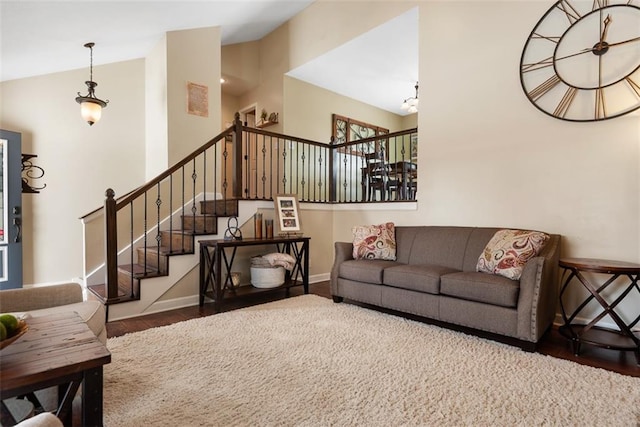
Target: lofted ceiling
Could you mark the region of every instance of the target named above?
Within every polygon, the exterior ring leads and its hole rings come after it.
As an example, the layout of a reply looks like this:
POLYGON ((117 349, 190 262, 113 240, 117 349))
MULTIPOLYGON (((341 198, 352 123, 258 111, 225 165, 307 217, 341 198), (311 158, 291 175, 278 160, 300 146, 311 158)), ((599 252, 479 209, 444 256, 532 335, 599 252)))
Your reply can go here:
POLYGON ((287 73, 288 75, 334 92, 400 115, 408 115, 406 111, 400 109, 403 100, 415 96, 415 85, 418 78, 418 9, 414 8, 401 15, 367 32, 337 48, 287 73))
POLYGON ((97 65, 145 57, 166 32, 196 28, 220 26, 223 45, 258 40, 306 8, 314 0, 207 0, 191 1, 187 0, 159 1, 155 0, 121 1, 88 0, 80 1, 44 1, 0 0, 0 35, 1 59, 0 81, 8 80, 88 67, 88 51, 82 46, 87 42, 96 42, 93 64, 97 65))
MULTIPOLYGON (((93 61, 95 66, 145 57, 167 31, 216 26, 221 27, 222 45, 259 40, 311 4, 315 0, 237 0, 163 1, 151 0, 129 1, 44 1, 0 0, 0 81, 4 81, 88 67, 88 51, 82 46, 87 42, 95 42, 93 61)), ((291 72, 291 76, 335 92, 398 114, 407 114, 398 108, 403 99, 414 95, 418 58, 417 9, 413 9, 291 72)))

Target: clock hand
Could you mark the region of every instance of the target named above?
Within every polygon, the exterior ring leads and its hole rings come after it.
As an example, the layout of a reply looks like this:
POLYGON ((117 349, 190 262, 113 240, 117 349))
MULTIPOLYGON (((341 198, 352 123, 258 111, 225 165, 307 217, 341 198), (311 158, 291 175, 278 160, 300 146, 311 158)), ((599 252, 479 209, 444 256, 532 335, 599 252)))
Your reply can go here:
POLYGON ((599 44, 599 48, 602 48, 602 46, 605 41, 607 35, 608 27, 612 20, 609 14, 607 16, 603 22, 604 24, 604 28, 601 35, 599 44))
POLYGON ((579 52, 554 59, 557 61, 573 57, 587 53, 594 51, 597 48, 586 48, 579 52))
POLYGON ((608 44, 609 47, 616 46, 624 44, 633 42, 638 41, 640 40, 640 37, 636 37, 634 38, 618 42, 608 44))
MULTIPOLYGON (((601 44, 597 43, 596 47, 584 49, 576 53, 557 58, 554 59, 557 61, 573 57, 598 50, 599 50, 601 44)), ((607 46, 610 47, 617 46, 633 42, 640 41, 640 37, 635 37, 635 38, 613 43, 608 43, 607 46)))

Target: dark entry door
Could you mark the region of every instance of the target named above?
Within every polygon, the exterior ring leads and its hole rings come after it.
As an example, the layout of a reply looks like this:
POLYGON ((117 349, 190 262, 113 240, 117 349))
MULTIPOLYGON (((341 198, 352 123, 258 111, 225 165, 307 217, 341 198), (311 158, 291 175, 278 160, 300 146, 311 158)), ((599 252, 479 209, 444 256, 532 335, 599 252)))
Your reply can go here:
POLYGON ((22 188, 21 169, 22 165, 21 152, 21 134, 15 132, 0 130, 0 289, 21 288, 23 283, 22 266, 22 188))

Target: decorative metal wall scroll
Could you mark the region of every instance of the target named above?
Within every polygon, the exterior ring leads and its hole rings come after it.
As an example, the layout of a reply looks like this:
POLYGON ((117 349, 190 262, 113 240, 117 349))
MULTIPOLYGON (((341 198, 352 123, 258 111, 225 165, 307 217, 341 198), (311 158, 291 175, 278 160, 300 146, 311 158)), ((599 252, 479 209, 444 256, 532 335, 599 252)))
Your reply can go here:
POLYGON ((21 170, 22 174, 22 193, 36 194, 46 187, 46 184, 40 186, 36 186, 31 183, 32 180, 41 179, 45 173, 42 167, 33 164, 32 159, 37 157, 37 155, 22 153, 22 166, 21 170))

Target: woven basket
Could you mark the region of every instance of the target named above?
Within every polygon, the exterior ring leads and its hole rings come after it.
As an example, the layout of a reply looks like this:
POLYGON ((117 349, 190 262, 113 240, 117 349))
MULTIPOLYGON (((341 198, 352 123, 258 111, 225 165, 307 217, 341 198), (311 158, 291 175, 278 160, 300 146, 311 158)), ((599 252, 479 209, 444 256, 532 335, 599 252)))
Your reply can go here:
POLYGON ((251 278, 251 284, 257 288, 274 288, 284 284, 285 274, 285 268, 280 266, 272 267, 262 267, 250 266, 251 278))

